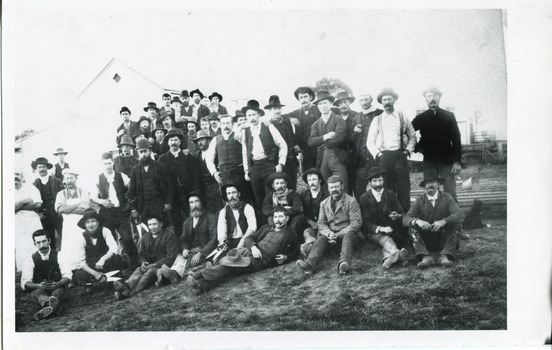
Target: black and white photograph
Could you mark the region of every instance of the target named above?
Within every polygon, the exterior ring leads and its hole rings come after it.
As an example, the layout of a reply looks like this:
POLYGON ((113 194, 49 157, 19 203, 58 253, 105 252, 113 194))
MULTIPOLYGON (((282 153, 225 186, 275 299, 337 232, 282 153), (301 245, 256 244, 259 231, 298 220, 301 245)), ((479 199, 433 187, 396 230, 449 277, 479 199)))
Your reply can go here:
POLYGON ((78 342, 82 348, 283 348, 550 345, 552 287, 550 249, 550 158, 548 110, 550 106, 551 41, 534 39, 537 32, 549 39, 552 29, 552 6, 525 8, 517 3, 482 3, 465 7, 456 2, 375 3, 364 1, 344 2, 208 1, 202 4, 190 1, 9 1, 2 2, 3 266, 3 323, 6 348, 72 348, 78 342))

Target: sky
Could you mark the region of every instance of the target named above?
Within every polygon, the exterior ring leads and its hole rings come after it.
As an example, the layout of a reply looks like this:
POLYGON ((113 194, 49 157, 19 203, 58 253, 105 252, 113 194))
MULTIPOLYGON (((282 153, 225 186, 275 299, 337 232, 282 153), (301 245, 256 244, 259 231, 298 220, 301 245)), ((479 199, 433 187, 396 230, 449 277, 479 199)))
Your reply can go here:
MULTIPOLYGON (((501 10, 332 9, 248 8, 206 9, 187 2, 160 2, 155 10, 142 1, 131 7, 127 1, 107 2, 13 1, 6 3, 5 30, 5 69, 9 74, 3 85, 15 93, 7 97, 6 104, 14 106, 15 133, 31 127, 38 131, 78 113, 67 107, 114 56, 165 88, 179 90, 200 88, 205 94, 216 90, 228 98, 267 100, 270 95, 277 94, 289 110, 298 107, 293 92, 297 86, 312 85, 323 77, 339 78, 351 87, 355 96, 366 92, 375 96, 385 87, 393 87, 399 96, 396 106, 412 120, 416 110, 425 108, 422 91, 433 84, 443 89, 442 107, 454 107, 459 120, 467 120, 480 109, 489 129, 506 132, 506 64, 501 10)), ((160 101, 160 96, 152 96, 152 100, 160 101)))

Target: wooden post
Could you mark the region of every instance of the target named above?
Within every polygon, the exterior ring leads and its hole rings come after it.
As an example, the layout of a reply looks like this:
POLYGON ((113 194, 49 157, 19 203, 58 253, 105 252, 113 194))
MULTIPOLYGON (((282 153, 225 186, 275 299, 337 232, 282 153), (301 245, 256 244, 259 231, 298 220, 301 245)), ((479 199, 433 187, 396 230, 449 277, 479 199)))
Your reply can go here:
POLYGON ((501 142, 497 142, 498 158, 499 163, 502 163, 504 160, 503 143, 501 142))

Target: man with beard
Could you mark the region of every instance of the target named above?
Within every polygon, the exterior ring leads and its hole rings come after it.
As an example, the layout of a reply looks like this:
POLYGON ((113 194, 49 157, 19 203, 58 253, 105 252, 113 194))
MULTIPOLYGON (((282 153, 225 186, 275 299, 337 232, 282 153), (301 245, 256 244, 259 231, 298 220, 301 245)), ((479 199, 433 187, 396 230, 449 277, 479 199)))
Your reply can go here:
POLYGON ((136 146, 139 157, 139 164, 132 168, 127 196, 131 209, 131 215, 135 218, 139 216, 145 218, 147 214, 163 217, 165 213, 170 211, 172 207, 174 192, 173 184, 166 168, 162 163, 151 159, 151 146, 148 140, 143 139, 138 141, 136 146))
POLYGON ((353 195, 354 183, 354 178, 355 168, 352 163, 353 157, 352 157, 354 149, 353 130, 355 128, 354 119, 358 113, 350 109, 350 105, 356 100, 348 91, 342 91, 337 94, 336 99, 332 105, 338 107, 336 113, 345 121, 346 127, 346 146, 347 150, 350 155, 347 165, 348 181, 349 184, 348 193, 353 195))
POLYGON ((227 243, 229 248, 243 247, 245 242, 245 238, 257 230, 257 221, 255 216, 255 212, 252 206, 246 203, 241 200, 241 193, 237 185, 229 183, 221 186, 221 194, 223 198, 227 203, 225 207, 219 213, 217 225, 217 237, 219 244, 227 243))
POLYGON ((221 96, 218 92, 214 92, 209 96, 209 100, 216 106, 216 112, 217 112, 221 115, 229 114, 226 108, 219 103, 223 100, 222 94, 221 96))
POLYGON ((280 102, 279 96, 273 94, 269 99, 269 104, 263 108, 270 111, 270 122, 279 132, 285 141, 288 149, 287 159, 283 171, 289 175, 288 187, 292 190, 296 189, 298 165, 297 154, 301 152, 301 150, 297 144, 296 137, 291 123, 282 116, 281 111, 283 106, 280 102))
POLYGON ((319 218, 317 223, 318 227, 318 236, 311 249, 306 260, 297 260, 297 266, 306 273, 313 273, 317 271, 317 266, 323 255, 327 247, 337 248, 341 242, 341 252, 339 262, 337 267, 339 275, 345 275, 349 269, 351 264, 353 250, 364 238, 361 230, 362 220, 360 209, 358 204, 355 198, 345 193, 342 181, 338 176, 331 176, 328 180, 329 197, 322 201, 320 208, 319 218))
POLYGON ((101 155, 101 159, 104 170, 98 177, 97 188, 97 194, 91 196, 91 201, 100 206, 99 214, 103 222, 103 226, 110 230, 114 237, 117 241, 117 231, 120 237, 119 241, 125 253, 129 257, 131 266, 135 266, 137 262, 137 249, 134 243, 128 222, 129 210, 126 194, 129 186, 130 180, 125 174, 114 171, 114 166, 112 154, 108 152, 101 155))
POLYGON ((197 122, 202 118, 207 116, 211 113, 210 112, 209 108, 202 104, 201 101, 204 97, 204 96, 199 89, 195 89, 190 92, 190 95, 193 103, 191 104, 192 110, 192 115, 193 119, 197 122))
POLYGON ((131 111, 125 106, 123 106, 120 111, 120 115, 123 119, 123 123, 117 128, 117 134, 116 141, 119 145, 123 136, 123 135, 127 135, 131 136, 139 129, 138 123, 130 120, 131 115, 131 111))
POLYGON ((414 129, 420 131, 421 138, 416 149, 424 154, 423 165, 424 170, 434 169, 444 181, 444 191, 448 193, 457 201, 455 175, 461 171, 461 165, 462 149, 459 129, 454 114, 439 107, 440 100, 442 93, 438 88, 429 88, 424 92, 424 96, 429 109, 415 117, 412 122, 414 129))
POLYGON ((407 159, 413 151, 416 144, 416 137, 414 128, 408 119, 403 116, 402 112, 395 110, 394 106, 395 102, 398 98, 398 94, 389 88, 385 88, 378 96, 377 101, 384 106, 384 112, 374 118, 369 130, 366 144, 368 149, 376 161, 379 167, 383 169, 386 173, 385 188, 395 192, 402 208, 406 211, 410 208, 410 184, 409 169, 407 159))
POLYGON ((315 98, 315 92, 309 87, 298 87, 294 93, 295 98, 300 102, 301 106, 300 108, 283 117, 288 120, 297 127, 296 132, 297 145, 303 153, 303 169, 309 169, 316 166, 316 162, 317 148, 309 145, 308 141, 311 131, 312 124, 320 118, 320 111, 312 102, 315 98))
POLYGON ((320 207, 320 203, 329 196, 329 194, 322 175, 320 171, 315 168, 311 168, 303 173, 303 180, 308 186, 308 190, 300 194, 303 206, 303 214, 297 216, 294 230, 298 233, 300 241, 304 241, 306 244, 301 246, 301 252, 306 257, 316 238, 318 230, 317 222, 319 217, 320 207))
POLYGON ((220 260, 220 264, 206 268, 200 272, 192 272, 188 278, 194 294, 199 294, 207 291, 220 283, 226 277, 233 274, 242 274, 260 271, 266 268, 278 266, 295 259, 298 253, 297 239, 296 235, 287 224, 289 217, 287 210, 281 207, 275 207, 272 213, 273 225, 266 225, 256 232, 246 238, 245 247, 230 250, 227 255, 220 260))
POLYGON ((173 264, 170 268, 164 264, 157 272, 157 277, 156 286, 161 286, 167 280, 171 283, 177 283, 182 280, 187 269, 194 268, 205 262, 206 257, 217 247, 217 220, 216 216, 205 211, 203 207, 204 202, 199 194, 195 193, 191 193, 189 197, 190 215, 183 224, 183 230, 179 240, 179 245, 181 252, 177 256, 173 264))
POLYGON ((120 151, 120 155, 114 159, 114 171, 130 176, 132 168, 138 164, 140 160, 133 155, 133 151, 135 146, 134 142, 132 140, 131 136, 127 135, 123 135, 120 142, 118 146, 120 151))
POLYGON ((42 230, 38 230, 32 233, 32 238, 37 250, 31 257, 31 261, 25 265, 21 277, 21 286, 23 290, 30 291, 33 298, 43 308, 34 314, 34 320, 38 320, 47 318, 53 315, 60 310, 60 303, 65 297, 66 286, 72 278, 71 269, 67 266, 58 262, 58 255, 56 250, 51 248, 51 243, 47 236, 46 232, 42 230))
POLYGON ((76 284, 85 284, 91 282, 105 283, 107 280, 103 273, 121 268, 121 258, 118 254, 118 249, 117 244, 113 237, 112 232, 101 224, 100 217, 94 209, 87 209, 78 224, 80 228, 85 230, 82 234, 80 243, 77 254, 78 259, 73 274, 73 282, 76 284))
POLYGON ((63 223, 63 218, 55 209, 55 200, 58 192, 64 188, 62 181, 48 174, 48 170, 53 167, 46 158, 40 157, 31 163, 31 165, 34 171, 38 173, 39 177, 32 184, 39 190, 42 201, 42 205, 38 213, 43 227, 54 250, 59 249, 56 238, 56 230, 59 237, 59 241, 61 243, 63 223))
POLYGON ((178 241, 172 230, 165 228, 163 220, 161 216, 149 215, 146 220, 149 230, 142 238, 139 254, 139 258, 140 266, 136 268, 131 276, 125 281, 114 281, 113 285, 115 290, 115 300, 119 300, 136 294, 155 282, 157 277, 157 271, 164 265, 172 265, 178 253, 178 241))
POLYGON ((383 111, 372 106, 373 99, 371 95, 367 94, 359 95, 358 101, 361 107, 361 112, 356 115, 353 119, 353 123, 354 127, 353 132, 353 142, 354 144, 352 166, 353 170, 353 188, 355 197, 358 201, 365 192, 369 181, 367 180, 369 169, 373 167, 375 162, 366 145, 369 128, 375 116, 381 114, 383 111))
POLYGON ((55 153, 52 154, 58 157, 58 161, 55 165, 55 171, 54 176, 59 179, 62 180, 63 178, 62 171, 67 168, 70 168, 69 164, 65 161, 65 156, 69 153, 62 148, 58 148, 55 153))
POLYGON ((184 141, 182 147, 186 153, 186 149, 194 158, 199 151, 197 145, 194 141, 197 134, 198 127, 198 123, 194 121, 188 120, 186 123, 186 131, 184 135, 184 141))
POLYGON ((334 97, 330 95, 327 91, 319 91, 317 94, 317 100, 312 103, 319 108, 322 117, 313 123, 310 136, 308 141, 310 146, 318 147, 317 163, 316 167, 320 169, 325 181, 332 175, 337 175, 342 179, 345 192, 348 190, 348 178, 346 165, 349 159, 349 155, 346 146, 346 122, 340 117, 335 115, 331 110, 331 105, 334 101, 334 97))
POLYGON ((159 162, 163 164, 168 171, 169 177, 169 182, 172 182, 174 190, 174 199, 171 214, 172 222, 176 233, 182 232, 182 225, 184 218, 188 216, 188 197, 190 192, 200 187, 199 173, 192 155, 184 153, 180 147, 184 137, 178 129, 170 130, 165 138, 170 148, 168 152, 160 156, 159 162))
MULTIPOLYGON (((290 180, 289 175, 283 172, 276 172, 267 177, 267 188, 272 188, 272 191, 268 191, 263 202, 262 211, 263 215, 268 219, 268 224, 272 225, 270 216, 274 207, 280 206, 285 208, 287 210, 292 229, 295 231, 295 225, 294 218, 303 211, 303 207, 301 199, 297 193, 297 192, 292 189, 288 189, 288 184, 290 180)), ((262 221, 264 223, 264 217, 262 221)))
POLYGON ((385 172, 378 167, 370 168, 368 180, 372 188, 361 196, 360 205, 362 216, 364 234, 371 240, 382 248, 383 258, 382 269, 387 270, 398 261, 404 266, 408 263, 408 253, 405 248, 397 249, 397 243, 402 247, 406 242, 406 234, 401 219, 404 215, 404 211, 401 207, 395 194, 391 191, 383 188, 385 172))
POLYGON ((211 141, 205 157, 206 165, 210 173, 220 186, 225 183, 233 183, 239 186, 242 190, 243 200, 248 201, 252 200, 251 186, 245 180, 242 153, 242 145, 239 139, 234 136, 232 121, 232 116, 225 115, 220 119, 221 127, 221 135, 214 137, 211 141), (215 160, 219 161, 215 166, 215 160))
POLYGON ((272 124, 266 125, 259 121, 259 117, 264 115, 264 111, 260 110, 258 101, 254 100, 250 100, 247 105, 241 109, 246 115, 249 125, 245 130, 242 146, 242 154, 245 177, 246 180, 251 182, 256 207, 261 206, 265 197, 266 181, 267 177, 275 171, 282 172, 286 164, 288 153, 288 148, 286 143, 279 132, 272 124))
MULTIPOLYGON (((208 118, 210 126, 209 131, 211 136, 216 136, 221 134, 220 124, 219 113, 217 112, 213 112, 209 114, 208 118)), ((228 115, 227 115, 225 116, 230 116, 228 115)))
POLYGON ((219 212, 223 207, 222 201, 218 193, 219 189, 219 186, 217 182, 211 174, 207 166, 208 149, 211 141, 211 137, 207 131, 200 130, 197 134, 193 141, 196 144, 199 151, 194 157, 197 165, 201 184, 199 189, 205 199, 203 202, 208 212, 215 214, 219 212))
POLYGON ((434 265, 435 261, 429 252, 437 252, 439 256, 437 263, 444 267, 450 267, 454 264, 451 260, 454 256, 454 252, 457 242, 457 233, 458 227, 464 219, 464 215, 458 206, 456 202, 449 193, 439 191, 439 185, 444 182, 438 175, 437 171, 432 169, 424 171, 424 179, 419 185, 425 189, 425 194, 420 195, 413 204, 409 211, 403 218, 403 225, 410 227, 410 236, 412 240, 416 256, 422 260, 417 264, 418 268, 423 269, 434 265))
POLYGON ((190 97, 188 91, 186 90, 182 90, 181 93, 180 97, 182 102, 182 106, 184 107, 188 107, 189 105, 189 101, 190 97))

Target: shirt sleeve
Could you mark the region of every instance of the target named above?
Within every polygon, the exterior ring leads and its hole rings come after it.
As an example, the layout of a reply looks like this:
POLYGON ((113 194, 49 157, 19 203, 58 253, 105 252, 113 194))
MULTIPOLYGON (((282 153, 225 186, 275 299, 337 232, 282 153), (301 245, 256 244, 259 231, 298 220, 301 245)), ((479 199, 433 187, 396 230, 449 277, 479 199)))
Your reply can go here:
POLYGON ((102 231, 102 233, 107 245, 110 252, 113 252, 113 254, 117 254, 118 252, 118 247, 116 241, 114 240, 112 232, 109 229, 104 227, 102 231))
MULTIPOLYGON (((247 204, 244 209, 244 214, 245 214, 248 225, 248 231, 257 231, 257 223, 254 209, 251 205, 247 204)), ((245 231, 243 234, 245 235, 245 231)))
POLYGON ((217 170, 214 161, 215 161, 216 151, 216 138, 213 138, 210 143, 208 150, 206 152, 206 157, 205 159, 207 167, 212 176, 217 170))
POLYGON ((227 226, 224 207, 219 213, 217 225, 217 238, 219 241, 222 240, 227 239, 228 234, 227 233, 227 226))
POLYGON ((244 169, 244 173, 247 173, 249 169, 249 166, 247 156, 247 143, 245 137, 245 130, 243 139, 244 141, 242 144, 242 160, 244 169))
POLYGON ((382 117, 380 116, 376 116, 373 120, 370 126, 367 138, 366 145, 367 148, 374 158, 374 160, 379 152, 379 149, 376 144, 376 139, 379 132, 379 119, 377 119, 382 117))
POLYGON ((21 286, 23 290, 26 290, 25 285, 27 282, 31 282, 33 277, 34 269, 34 262, 31 257, 30 261, 27 261, 24 265, 22 269, 21 282, 21 286))
POLYGON ((65 196, 64 195, 63 190, 57 193, 55 203, 55 209, 58 213, 59 211, 60 206, 66 204, 65 196))
POLYGON ((411 153, 413 152, 416 145, 416 132, 413 127, 411 122, 406 118, 403 115, 403 118, 405 126, 406 136, 408 139, 408 143, 406 149, 411 153))
POLYGON ((279 149, 279 157, 278 155, 279 160, 278 163, 284 165, 286 164, 288 149, 287 145, 285 141, 277 129, 271 124, 268 127, 270 132, 276 145, 279 149))
POLYGON ((121 174, 123 181, 125 187, 128 188, 130 181, 130 179, 126 174, 122 173, 121 174))
POLYGON ((75 267, 76 269, 80 269, 86 265, 86 259, 85 246, 86 242, 84 238, 84 237, 81 236, 78 246, 76 247, 75 258, 75 267))
POLYGON ((28 186, 29 193, 31 198, 34 203, 42 203, 42 199, 39 191, 35 186, 31 185, 28 186))
POLYGON ((66 278, 70 280, 72 279, 72 268, 70 264, 66 262, 59 262, 59 265, 62 278, 66 278))

